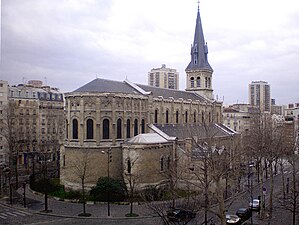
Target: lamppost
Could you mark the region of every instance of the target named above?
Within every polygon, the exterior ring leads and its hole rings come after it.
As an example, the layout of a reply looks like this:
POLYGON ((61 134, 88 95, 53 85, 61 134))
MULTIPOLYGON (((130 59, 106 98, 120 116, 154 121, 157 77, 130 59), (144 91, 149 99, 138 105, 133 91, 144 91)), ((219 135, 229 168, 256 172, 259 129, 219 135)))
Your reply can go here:
POLYGON ((110 216, 110 185, 111 187, 110 182, 110 164, 112 161, 111 146, 109 149, 105 151, 101 151, 104 155, 106 152, 107 156, 107 171, 108 183, 107 198, 107 206, 108 216, 110 216))
MULTIPOLYGON (((253 207, 253 197, 252 193, 253 189, 252 191, 253 186, 252 177, 253 174, 252 169, 254 165, 251 162, 248 166, 248 186, 249 184, 248 188, 250 188, 250 195, 251 207, 253 207)), ((250 220, 251 218, 251 224, 253 224, 253 219, 251 215, 250 220)))
POLYGON ((49 180, 47 170, 48 170, 47 166, 47 162, 49 162, 51 161, 46 159, 46 154, 42 154, 43 158, 44 159, 39 162, 42 164, 43 177, 44 181, 43 183, 44 187, 45 204, 45 208, 42 212, 48 213, 53 211, 51 210, 49 210, 48 207, 48 184, 49 186, 48 178, 49 180))

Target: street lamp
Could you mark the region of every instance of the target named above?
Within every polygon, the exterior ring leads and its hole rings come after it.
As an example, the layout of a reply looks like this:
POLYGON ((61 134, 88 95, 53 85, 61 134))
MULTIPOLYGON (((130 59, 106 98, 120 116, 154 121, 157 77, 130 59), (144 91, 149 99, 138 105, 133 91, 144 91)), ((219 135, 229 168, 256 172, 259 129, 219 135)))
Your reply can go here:
POLYGON ((104 155, 106 152, 107 156, 107 169, 108 185, 107 201, 107 206, 108 216, 110 216, 110 162, 112 162, 111 146, 107 151, 106 151, 101 151, 104 155))
MULTIPOLYGON (((253 199, 252 190, 253 186, 252 177, 253 174, 252 169, 254 165, 251 163, 248 165, 248 171, 249 169, 248 174, 248 185, 251 185, 247 187, 251 188, 250 189, 250 195, 251 207, 253 207, 253 199)), ((250 219, 251 217, 251 224, 253 224, 253 219, 251 215, 250 219)))

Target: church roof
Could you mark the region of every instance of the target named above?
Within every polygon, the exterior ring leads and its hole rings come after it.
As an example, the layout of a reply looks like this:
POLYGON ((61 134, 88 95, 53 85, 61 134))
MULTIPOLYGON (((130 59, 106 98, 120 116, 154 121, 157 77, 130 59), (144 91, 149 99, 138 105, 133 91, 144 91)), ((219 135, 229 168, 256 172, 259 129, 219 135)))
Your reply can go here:
POLYGON ((127 141, 127 143, 132 144, 148 144, 163 143, 167 143, 168 141, 164 138, 158 134, 156 133, 143 133, 145 134, 140 134, 134 137, 127 141))
POLYGON ((191 61, 187 67, 186 70, 191 70, 202 69, 206 70, 213 71, 213 70, 208 61, 207 54, 208 56, 208 48, 204 38, 200 13, 199 9, 198 8, 196 23, 194 38, 194 40, 193 44, 191 48, 191 61))
POLYGON ((134 94, 147 95, 151 94, 155 97, 163 96, 161 97, 166 98, 172 97, 175 99, 183 98, 182 99, 186 100, 190 99, 194 101, 198 100, 202 102, 207 100, 203 97, 193 92, 182 91, 178 90, 162 88, 158 88, 156 87, 138 84, 133 84, 127 81, 122 82, 120 81, 116 81, 97 78, 75 90, 72 92, 85 92, 108 93, 119 93, 134 94))
POLYGON ((218 124, 211 124, 207 126, 197 125, 179 125, 167 124, 165 125, 155 125, 158 129, 170 136, 175 137, 181 140, 195 136, 196 136, 200 139, 204 139, 210 137, 216 138, 223 137, 227 137, 235 134, 237 133, 233 131, 222 125, 218 124))
POLYGON ((185 100, 190 99, 194 101, 197 100, 202 101, 206 101, 206 99, 199 95, 193 92, 190 92, 178 90, 164 88, 160 88, 146 85, 136 84, 144 90, 148 92, 151 92, 155 98, 156 97, 163 96, 163 98, 167 98, 172 97, 175 99, 177 99, 181 98, 185 100))
POLYGON ((104 79, 97 78, 75 90, 72 92, 96 92, 101 93, 105 92, 114 93, 120 93, 135 94, 139 94, 139 92, 135 89, 129 85, 125 82, 116 81, 104 79))

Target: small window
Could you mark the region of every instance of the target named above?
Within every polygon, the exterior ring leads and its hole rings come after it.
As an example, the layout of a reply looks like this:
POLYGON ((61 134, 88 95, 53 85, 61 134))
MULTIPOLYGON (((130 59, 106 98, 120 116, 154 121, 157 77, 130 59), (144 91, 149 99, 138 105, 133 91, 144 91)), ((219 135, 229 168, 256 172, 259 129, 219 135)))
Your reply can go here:
POLYGON ((164 171, 164 160, 163 156, 161 156, 160 161, 160 171, 164 171))
POLYGON ((103 139, 109 139, 109 126, 110 128, 109 120, 108 119, 104 119, 103 122, 103 139))
POLYGON ((166 119, 165 123, 168 124, 169 122, 169 112, 170 111, 166 110, 166 118, 164 119, 166 119))
POLYGON ((191 76, 190 81, 191 88, 194 88, 194 77, 192 77, 191 76))
POLYGON ((196 83, 197 87, 200 87, 201 86, 200 81, 201 83, 200 77, 197 77, 196 83))
POLYGON ((154 118, 154 123, 157 124, 158 122, 158 110, 156 108, 154 118))
POLYGON ((130 175, 131 173, 131 162, 129 158, 127 161, 127 171, 130 175))

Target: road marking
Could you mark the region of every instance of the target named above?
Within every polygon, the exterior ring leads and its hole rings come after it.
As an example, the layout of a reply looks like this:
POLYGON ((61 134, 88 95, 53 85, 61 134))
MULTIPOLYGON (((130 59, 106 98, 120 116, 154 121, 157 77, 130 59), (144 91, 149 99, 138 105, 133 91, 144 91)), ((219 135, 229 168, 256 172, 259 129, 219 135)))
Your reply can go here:
POLYGON ((31 214, 26 212, 20 211, 14 211, 14 213, 19 215, 24 216, 31 215, 31 214))
POLYGON ((0 213, 0 218, 5 219, 7 219, 7 215, 3 213, 0 213))
POLYGON ((10 212, 6 212, 6 214, 17 217, 18 216, 10 212))

